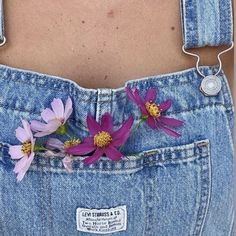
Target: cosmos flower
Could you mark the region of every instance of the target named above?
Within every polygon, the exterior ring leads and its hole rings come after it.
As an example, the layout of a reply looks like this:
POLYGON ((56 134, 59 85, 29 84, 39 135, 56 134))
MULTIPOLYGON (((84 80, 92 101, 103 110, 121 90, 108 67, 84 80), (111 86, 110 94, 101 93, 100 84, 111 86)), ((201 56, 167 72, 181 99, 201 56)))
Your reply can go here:
POLYGON ((44 109, 41 114, 42 119, 47 123, 43 123, 41 122, 36 120, 32 120, 31 123, 31 129, 35 132, 37 132, 33 135, 36 137, 42 137, 50 134, 56 132, 63 134, 67 131, 64 130, 66 129, 65 124, 68 119, 73 111, 72 106, 72 101, 70 97, 69 96, 66 102, 65 107, 61 99, 57 98, 54 98, 51 104, 52 109, 48 108, 44 109))
POLYGON ((179 127, 183 125, 183 121, 178 120, 173 118, 166 117, 163 113, 167 111, 171 106, 172 102, 171 100, 167 100, 162 102, 159 104, 156 103, 156 98, 157 94, 155 89, 152 88, 148 89, 144 99, 141 98, 139 91, 137 88, 133 92, 130 88, 126 88, 126 90, 127 94, 132 101, 137 104, 140 109, 141 109, 142 117, 152 129, 161 129, 167 133, 167 134, 172 136, 175 137, 179 137, 182 135, 168 127, 179 127))
POLYGON ((74 146, 67 149, 67 153, 74 155, 84 155, 94 151, 92 155, 82 160, 86 164, 90 164, 98 161, 100 157, 104 154, 110 159, 114 161, 121 160, 123 155, 117 148, 118 147, 125 143, 129 136, 130 130, 134 120, 132 116, 129 117, 117 131, 113 131, 113 127, 112 116, 108 113, 104 113, 101 119, 101 125, 88 113, 87 120, 87 125, 91 136, 85 138, 83 143, 74 146))
POLYGON ((71 139, 64 142, 64 143, 58 139, 56 138, 50 138, 47 140, 46 147, 48 149, 54 150, 58 150, 60 151, 55 154, 47 151, 50 157, 52 155, 60 156, 64 157, 62 160, 62 162, 65 168, 68 172, 72 172, 72 163, 73 159, 71 155, 67 153, 67 148, 77 145, 81 143, 80 139, 72 138, 71 139))
POLYGON ((36 140, 33 136, 32 132, 30 128, 30 124, 26 120, 22 120, 23 128, 19 126, 16 130, 16 136, 18 140, 23 144, 19 145, 13 145, 9 147, 9 153, 12 159, 16 159, 19 160, 15 165, 15 167, 13 171, 17 174, 17 182, 21 181, 29 168, 34 158, 35 153, 34 152, 35 140, 36 140))

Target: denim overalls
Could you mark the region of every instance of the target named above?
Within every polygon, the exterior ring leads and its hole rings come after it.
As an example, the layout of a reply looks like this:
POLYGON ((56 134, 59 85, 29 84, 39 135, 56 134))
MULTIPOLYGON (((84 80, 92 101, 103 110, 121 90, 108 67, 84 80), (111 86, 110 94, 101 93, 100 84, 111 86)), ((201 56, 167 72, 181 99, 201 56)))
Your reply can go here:
MULTIPOLYGON (((233 103, 227 79, 222 69, 218 74, 222 87, 216 95, 208 96, 199 89, 203 78, 195 67, 168 74, 156 75, 127 81, 123 87, 111 89, 105 88, 92 89, 84 88, 68 79, 7 66, 0 64, 0 219, 0 236, 66 236, 81 235, 170 236, 224 236, 233 235, 233 113, 233 103), (53 98, 59 98, 65 101, 69 95, 73 103, 73 112, 68 121, 70 132, 81 138, 88 136, 86 117, 88 113, 92 114, 99 123, 104 112, 109 112, 114 118, 113 123, 116 130, 131 114, 134 118, 134 126, 138 121, 141 112, 128 97, 125 91, 126 87, 133 89, 139 88, 142 98, 150 87, 157 89, 157 102, 172 98, 173 103, 166 115, 185 121, 180 129, 181 137, 174 138, 161 131, 152 130, 145 122, 129 138, 123 147, 124 158, 120 161, 114 162, 104 156, 96 164, 84 165, 79 156, 73 163, 73 173, 68 173, 63 167, 60 157, 46 157, 42 154, 37 154, 23 180, 17 184, 13 169, 16 161, 9 157, 9 146, 20 144, 15 135, 15 130, 21 123, 21 119, 32 120, 40 120, 40 112, 51 104, 53 98)), ((186 49, 206 46, 229 45, 232 40, 232 10, 230 0, 181 0, 180 4, 182 24, 183 41, 186 49)), ((199 70, 205 76, 217 73, 219 66, 200 66, 199 70)), ((4 25, 1 17, 0 39, 4 40, 4 25)), ((1 3, 0 11, 3 15, 1 3)))

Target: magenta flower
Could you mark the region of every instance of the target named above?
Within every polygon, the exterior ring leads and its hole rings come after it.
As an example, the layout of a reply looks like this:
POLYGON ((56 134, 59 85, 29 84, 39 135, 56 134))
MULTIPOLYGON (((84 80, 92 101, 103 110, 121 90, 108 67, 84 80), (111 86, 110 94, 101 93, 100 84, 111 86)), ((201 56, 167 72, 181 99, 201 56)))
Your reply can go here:
POLYGON ((17 175, 17 182, 21 181, 29 168, 34 158, 35 153, 34 152, 35 139, 30 128, 30 124, 26 120, 22 120, 23 128, 19 126, 16 130, 16 136, 18 140, 23 144, 21 145, 16 145, 10 146, 9 151, 9 153, 12 159, 20 159, 16 164, 14 170, 13 170, 17 175))
POLYGON ((77 145, 81 143, 80 139, 73 138, 64 142, 64 143, 58 139, 56 138, 50 138, 47 140, 46 147, 47 148, 53 150, 59 150, 59 152, 55 153, 48 151, 47 150, 46 155, 49 154, 50 157, 52 155, 64 157, 62 160, 62 162, 65 168, 68 172, 72 172, 72 163, 73 159, 72 159, 71 155, 67 154, 67 149, 72 146, 77 145))
POLYGON ((130 130, 134 120, 132 116, 128 118, 118 130, 113 131, 113 124, 111 115, 109 113, 105 113, 101 119, 101 125, 89 114, 87 117, 87 124, 89 131, 92 136, 85 138, 84 142, 78 145, 76 145, 67 149, 67 153, 74 155, 84 155, 89 153, 95 151, 91 156, 82 160, 86 164, 90 164, 95 162, 104 154, 109 158, 114 161, 121 160, 123 155, 117 148, 118 147, 125 143, 129 136, 130 130))
POLYGON ((72 102, 70 97, 69 96, 64 107, 62 100, 58 98, 54 98, 51 104, 52 110, 48 108, 44 109, 41 114, 42 119, 47 123, 43 123, 36 120, 31 121, 31 126, 32 130, 36 132, 34 135, 36 137, 40 137, 45 136, 60 130, 61 132, 65 132, 65 127, 64 125, 70 116, 73 110, 72 107, 72 102))
POLYGON ((160 105, 155 102, 156 98, 156 90, 152 88, 148 89, 148 90, 143 101, 139 93, 139 91, 137 88, 133 93, 130 88, 126 88, 126 90, 127 94, 132 101, 138 105, 141 110, 142 114, 142 119, 146 120, 147 124, 153 129, 161 129, 167 133, 167 134, 175 137, 179 137, 182 135, 166 126, 175 127, 179 127, 183 125, 183 121, 182 121, 172 118, 167 117, 163 115, 163 112, 167 111, 171 106, 172 102, 171 100, 167 100, 161 103, 160 104, 160 105))

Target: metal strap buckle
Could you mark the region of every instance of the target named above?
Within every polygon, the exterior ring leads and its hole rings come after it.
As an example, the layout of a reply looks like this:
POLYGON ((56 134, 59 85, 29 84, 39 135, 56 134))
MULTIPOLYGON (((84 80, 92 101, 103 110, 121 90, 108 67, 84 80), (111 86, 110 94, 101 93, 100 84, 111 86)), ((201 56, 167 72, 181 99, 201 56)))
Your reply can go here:
POLYGON ((3 40, 0 44, 0 47, 4 46, 6 42, 6 37, 4 35, 3 40))
MULTIPOLYGON (((199 69, 200 56, 198 54, 194 53, 187 52, 185 48, 185 45, 182 46, 182 50, 185 54, 190 55, 196 57, 197 57, 196 68, 199 74, 203 77, 205 77, 205 76, 199 69)), ((219 68, 217 72, 213 75, 217 76, 219 73, 222 67, 222 63, 220 57, 223 54, 227 52, 233 48, 234 47, 234 43, 232 40, 231 44, 232 45, 228 48, 219 53, 217 56, 219 64, 219 68)))
POLYGON ((219 64, 219 68, 217 72, 215 74, 209 75, 204 75, 199 69, 200 56, 198 54, 194 53, 187 52, 185 48, 185 45, 182 46, 182 51, 186 54, 192 56, 197 57, 196 68, 198 73, 203 77, 200 87, 200 91, 203 92, 204 95, 209 96, 215 96, 218 94, 222 87, 222 83, 220 78, 218 77, 217 76, 221 70, 222 66, 222 62, 221 61, 220 56, 225 53, 232 49, 234 46, 233 40, 230 47, 226 49, 219 53, 218 54, 217 56, 219 64))

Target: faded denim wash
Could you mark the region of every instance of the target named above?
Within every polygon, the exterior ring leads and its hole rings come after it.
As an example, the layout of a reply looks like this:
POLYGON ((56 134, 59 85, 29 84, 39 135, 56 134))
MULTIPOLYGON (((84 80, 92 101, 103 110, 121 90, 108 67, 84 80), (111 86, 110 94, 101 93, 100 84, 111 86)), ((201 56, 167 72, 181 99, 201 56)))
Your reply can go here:
MULTIPOLYGON (((173 105, 168 111, 168 116, 179 119, 184 120, 185 124, 181 129, 182 137, 177 139, 151 129, 144 123, 126 143, 123 150, 127 157, 118 162, 113 162, 104 157, 96 163, 88 166, 83 165, 79 157, 73 163, 73 173, 65 172, 59 157, 46 158, 38 153, 21 183, 17 183, 13 170, 15 160, 10 159, 8 152, 9 145, 18 144, 15 134, 15 130, 21 123, 21 118, 40 120, 40 112, 46 107, 50 107, 50 103, 55 96, 65 101, 68 95, 72 98, 74 111, 69 120, 70 131, 82 138, 88 135, 86 124, 86 116, 89 111, 99 121, 103 113, 110 112, 114 118, 114 122, 116 129, 132 114, 135 119, 134 124, 138 122, 140 111, 128 98, 123 87, 116 89, 84 89, 74 82, 63 78, 13 68, 1 65, 0 70, 0 123, 1 127, 0 138, 1 143, 0 156, 0 235, 8 236, 19 235, 60 236, 69 235, 100 235, 77 231, 76 208, 99 209, 107 209, 126 205, 127 213, 127 229, 106 235, 150 236, 196 235, 213 236, 230 235, 233 222, 233 106, 228 83, 222 70, 219 76, 223 85, 222 89, 217 96, 208 97, 199 91, 201 79, 195 68, 163 75, 146 77, 139 80, 130 80, 124 85, 133 88, 139 88, 143 97, 148 88, 156 88, 158 92, 158 102, 168 99, 173 99, 173 105)), ((217 72, 218 67, 201 67, 201 71, 208 75, 217 72)))
POLYGON ((232 0, 180 0, 180 4, 182 24, 182 30, 183 44, 185 44, 185 48, 194 48, 203 47, 209 45, 209 46, 230 45, 233 40, 233 23, 232 4, 232 0))
MULTIPOLYGON (((218 76, 222 82, 222 90, 215 96, 205 96, 199 89, 202 79, 196 68, 155 76, 149 76, 139 79, 127 81, 124 86, 116 89, 101 88, 97 89, 87 89, 68 79, 21 69, 0 65, 0 219, 0 236, 92 236, 101 234, 119 236, 232 236, 234 216, 233 191, 233 159, 234 153, 233 142, 234 108, 227 79, 222 69, 218 76), (42 154, 37 154, 23 180, 18 184, 13 170, 15 163, 8 154, 9 146, 19 144, 15 136, 15 130, 21 123, 21 119, 40 120, 40 112, 49 106, 55 96, 65 101, 69 95, 73 102, 73 113, 68 121, 70 132, 82 139, 89 134, 86 124, 86 117, 89 112, 99 121, 105 112, 109 112, 114 118, 113 122, 116 130, 131 115, 135 117, 134 125, 136 125, 140 116, 140 112, 136 105, 130 101, 125 92, 125 86, 132 88, 139 88, 143 97, 149 88, 156 88, 158 92, 157 103, 172 98, 173 104, 167 113, 168 116, 185 121, 184 125, 177 131, 183 134, 177 139, 167 135, 162 131, 158 132, 152 129, 145 123, 128 139, 123 148, 125 156, 122 161, 114 162, 104 156, 97 163, 85 166, 78 155, 73 163, 73 173, 68 173, 62 165, 61 157, 46 157, 42 154), (116 215, 109 222, 104 215, 92 222, 91 213, 100 214, 102 210, 104 214, 112 212, 116 215), (78 228, 86 217, 85 226, 88 232, 83 232, 78 228), (108 223, 110 229, 106 229, 97 223, 108 223), (77 210, 81 211, 78 219, 77 210), (95 223, 88 226, 86 222, 95 223), (100 230, 93 234, 95 228, 100 230)), ((233 32, 231 0, 180 0, 183 40, 186 48, 196 48, 208 45, 215 46, 231 43, 233 32)), ((5 41, 2 0, 0 0, 0 40, 5 41)), ((206 75, 214 74, 218 71, 218 66, 203 66, 199 69, 206 75)))

